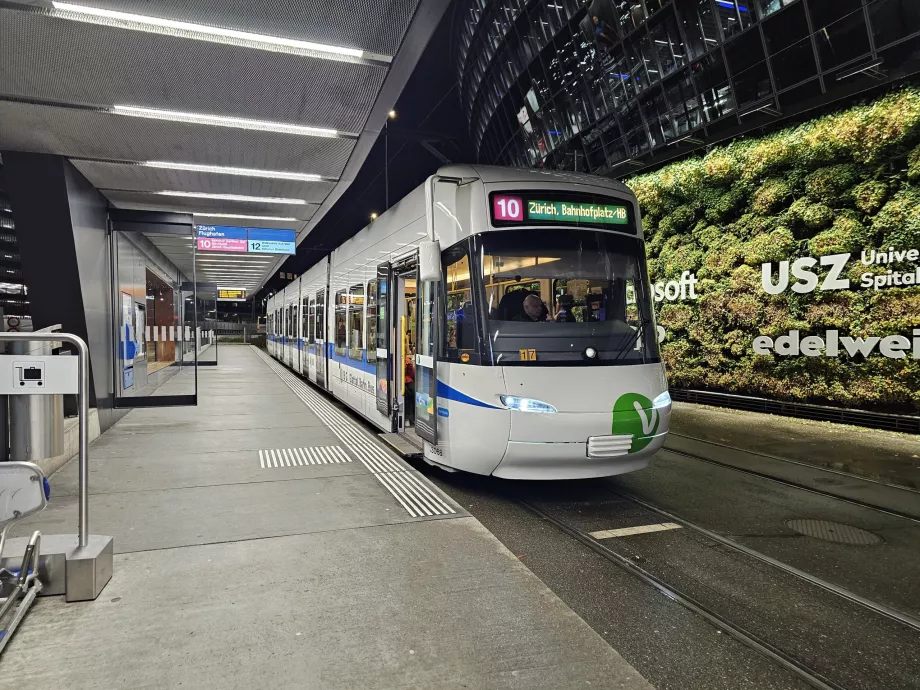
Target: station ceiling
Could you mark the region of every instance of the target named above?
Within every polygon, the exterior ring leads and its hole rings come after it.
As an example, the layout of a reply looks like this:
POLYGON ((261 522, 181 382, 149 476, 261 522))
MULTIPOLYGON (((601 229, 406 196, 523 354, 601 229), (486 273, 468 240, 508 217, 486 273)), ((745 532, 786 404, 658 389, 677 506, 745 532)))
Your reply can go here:
MULTIPOLYGON (((246 0, 79 0, 73 3, 47 0, 0 1, 0 149, 65 155, 116 208, 194 213, 196 223, 293 229, 300 243, 353 181, 450 0, 360 0, 354 3, 330 3, 326 0, 282 0, 265 4, 246 0)), ((256 292, 287 257, 198 253, 197 279, 256 292)))

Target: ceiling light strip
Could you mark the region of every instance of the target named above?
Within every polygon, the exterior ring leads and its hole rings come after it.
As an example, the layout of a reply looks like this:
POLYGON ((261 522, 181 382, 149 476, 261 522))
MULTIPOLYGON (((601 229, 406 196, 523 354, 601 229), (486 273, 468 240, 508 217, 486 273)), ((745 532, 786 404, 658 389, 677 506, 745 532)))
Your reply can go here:
POLYGON ((344 133, 334 129, 271 121, 203 113, 195 113, 137 106, 115 104, 109 112, 121 115, 178 122, 252 130, 273 132, 305 136, 333 138, 357 138, 356 134, 344 133))
POLYGON ((68 19, 145 32, 239 46, 247 48, 341 61, 389 64, 393 60, 391 56, 358 49, 278 36, 268 35, 176 20, 63 2, 53 1, 52 5, 56 11, 55 15, 68 19))
MULTIPOLYGON (((153 191, 153 194, 164 196, 186 197, 219 200, 274 204, 304 205, 308 203, 307 201, 300 199, 273 197, 247 196, 247 195, 193 192, 174 190, 153 191)), ((145 193, 142 189, 138 193, 145 193)))
POLYGON ((323 177, 318 174, 243 168, 225 166, 159 161, 148 161, 140 163, 141 166, 152 168, 231 175, 239 176, 312 182, 322 181, 323 177))
POLYGON ((218 213, 206 211, 198 212, 191 212, 193 216, 198 216, 214 218, 233 218, 253 220, 261 220, 285 222, 308 222, 303 220, 292 217, 281 217, 275 216, 253 215, 226 213, 218 213))

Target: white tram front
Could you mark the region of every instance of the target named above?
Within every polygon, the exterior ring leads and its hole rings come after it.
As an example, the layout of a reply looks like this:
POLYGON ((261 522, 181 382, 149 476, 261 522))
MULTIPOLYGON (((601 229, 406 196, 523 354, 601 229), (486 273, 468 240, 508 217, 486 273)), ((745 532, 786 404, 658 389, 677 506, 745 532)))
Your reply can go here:
POLYGON ((597 478, 640 469, 663 444, 668 428, 671 404, 660 356, 638 206, 631 190, 615 180, 582 175, 480 166, 447 166, 269 301, 270 353, 325 389, 380 428, 390 442, 442 467, 513 479, 597 478))

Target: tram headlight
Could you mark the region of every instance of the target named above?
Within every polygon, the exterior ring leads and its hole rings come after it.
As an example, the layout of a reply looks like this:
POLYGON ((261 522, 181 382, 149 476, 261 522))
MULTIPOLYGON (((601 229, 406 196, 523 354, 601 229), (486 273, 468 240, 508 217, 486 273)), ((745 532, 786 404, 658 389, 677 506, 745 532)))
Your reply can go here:
POLYGON ((538 413, 556 413, 557 409, 553 406, 545 402, 537 400, 515 396, 507 395, 501 395, 500 399, 503 405, 509 409, 527 412, 538 413))
POLYGON ((653 408, 662 408, 671 407, 672 403, 671 397, 668 391, 666 391, 656 397, 653 401, 653 408))

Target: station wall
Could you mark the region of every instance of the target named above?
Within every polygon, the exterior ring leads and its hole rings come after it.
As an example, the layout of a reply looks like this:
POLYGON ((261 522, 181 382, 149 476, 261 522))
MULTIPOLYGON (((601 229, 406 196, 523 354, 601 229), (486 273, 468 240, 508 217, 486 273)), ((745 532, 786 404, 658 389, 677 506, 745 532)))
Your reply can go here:
POLYGON ((650 273, 656 289, 658 323, 665 330, 662 351, 673 387, 756 395, 770 398, 912 414, 920 413, 920 87, 906 86, 871 101, 758 138, 746 138, 712 150, 704 157, 685 160, 628 180, 640 200, 649 247, 650 273))

